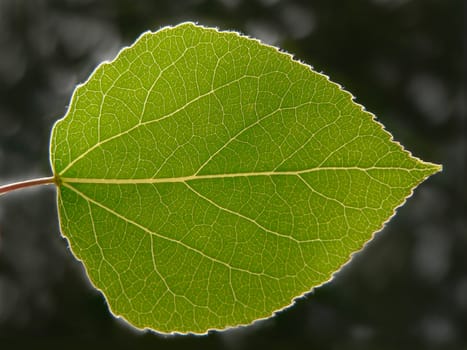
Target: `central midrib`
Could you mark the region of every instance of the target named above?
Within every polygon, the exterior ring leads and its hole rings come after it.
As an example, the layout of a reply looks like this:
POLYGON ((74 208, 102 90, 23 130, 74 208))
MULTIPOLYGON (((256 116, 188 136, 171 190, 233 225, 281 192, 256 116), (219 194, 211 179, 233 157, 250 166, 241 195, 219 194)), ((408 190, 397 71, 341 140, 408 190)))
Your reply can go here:
POLYGON ((365 172, 373 170, 384 170, 413 171, 422 170, 424 169, 393 167, 379 167, 376 166, 372 167, 322 167, 296 171, 275 171, 234 173, 220 174, 195 175, 165 178, 138 178, 132 179, 124 178, 120 179, 104 178, 86 178, 64 177, 60 177, 60 182, 67 183, 78 183, 101 184, 145 184, 168 183, 180 183, 197 180, 216 179, 244 177, 254 177, 265 176, 269 177, 274 176, 295 176, 308 173, 320 171, 360 171, 365 172))

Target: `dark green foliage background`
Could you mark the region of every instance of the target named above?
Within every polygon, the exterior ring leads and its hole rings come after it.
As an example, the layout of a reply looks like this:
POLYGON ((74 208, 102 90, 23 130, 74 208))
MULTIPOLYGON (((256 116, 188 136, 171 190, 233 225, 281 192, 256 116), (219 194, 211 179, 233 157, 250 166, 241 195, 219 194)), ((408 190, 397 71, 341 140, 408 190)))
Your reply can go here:
POLYGON ((141 32, 186 20, 237 30, 279 46, 329 75, 357 97, 357 101, 375 114, 397 140, 422 159, 443 164, 444 171, 425 182, 382 233, 329 283, 297 302, 296 306, 252 327, 199 337, 168 337, 136 332, 110 316, 102 296, 91 288, 79 263, 74 260, 59 232, 54 188, 27 191, 2 197, 0 203, 0 343, 3 349, 39 346, 79 348, 83 346, 146 349, 259 349, 465 349, 467 342, 467 196, 466 188, 467 126, 465 7, 462 0, 354 0, 284 1, 270 0, 110 1, 82 0, 52 1, 0 0, 0 183, 50 174, 48 159, 49 132, 55 120, 63 116, 75 85, 85 80, 100 60, 112 58, 121 47, 131 43, 141 32))

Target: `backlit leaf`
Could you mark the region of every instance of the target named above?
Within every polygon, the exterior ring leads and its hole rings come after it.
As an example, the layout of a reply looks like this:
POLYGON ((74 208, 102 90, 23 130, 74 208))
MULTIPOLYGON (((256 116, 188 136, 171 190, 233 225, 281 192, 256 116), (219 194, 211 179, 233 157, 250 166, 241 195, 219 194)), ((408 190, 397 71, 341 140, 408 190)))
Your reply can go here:
POLYGON ((114 61, 100 65, 86 83, 76 88, 67 115, 54 126, 51 142, 51 164, 59 185, 58 204, 62 232, 76 257, 82 260, 91 281, 105 296, 112 312, 139 328, 150 328, 160 332, 198 333, 254 322, 288 306, 298 297, 325 282, 384 225, 420 182, 439 170, 440 166, 420 161, 401 148, 372 116, 352 101, 352 96, 322 75, 274 48, 231 32, 223 32, 186 23, 142 35, 134 45, 122 51, 114 61))

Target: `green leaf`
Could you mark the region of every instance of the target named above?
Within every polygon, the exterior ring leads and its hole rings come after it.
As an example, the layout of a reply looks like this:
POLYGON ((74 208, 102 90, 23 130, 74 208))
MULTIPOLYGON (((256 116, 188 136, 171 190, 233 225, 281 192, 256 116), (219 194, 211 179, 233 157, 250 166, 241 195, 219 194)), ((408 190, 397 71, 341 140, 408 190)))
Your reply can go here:
POLYGON ((199 333, 253 322, 291 305, 294 299, 331 279, 332 275, 381 228, 419 183, 441 168, 437 165, 423 162, 403 150, 371 115, 352 101, 352 96, 322 75, 274 48, 232 32, 222 32, 188 23, 142 35, 132 47, 123 50, 113 62, 101 64, 86 82, 75 90, 67 115, 54 126, 51 142, 51 164, 59 186, 58 201, 61 228, 75 256, 82 261, 91 281, 105 296, 112 312, 139 328, 149 328, 160 332, 199 333))

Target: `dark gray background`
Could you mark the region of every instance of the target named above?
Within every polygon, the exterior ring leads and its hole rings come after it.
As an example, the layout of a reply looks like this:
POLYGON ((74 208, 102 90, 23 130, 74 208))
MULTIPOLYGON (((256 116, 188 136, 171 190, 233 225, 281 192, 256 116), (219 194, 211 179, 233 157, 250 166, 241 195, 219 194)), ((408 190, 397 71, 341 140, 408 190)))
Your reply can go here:
POLYGON ((418 157, 444 165, 444 171, 425 182, 385 229, 328 284, 319 288, 276 317, 248 328, 203 336, 171 337, 136 332, 110 316, 102 296, 91 288, 79 263, 75 261, 59 233, 54 189, 45 187, 0 197, 0 348, 5 349, 47 345, 51 348, 93 346, 151 349, 201 348, 206 349, 467 349, 467 226, 466 163, 467 155, 465 2, 461 0, 338 0, 294 1, 263 0, 119 1, 75 0, 60 1, 0 0, 0 183, 40 176, 49 176, 48 149, 49 133, 54 122, 64 114, 75 85, 84 81, 100 61, 113 58, 120 48, 133 42, 141 32, 189 20, 226 29, 234 29, 279 46, 329 75, 357 97, 357 101, 373 112, 395 137, 418 157))

